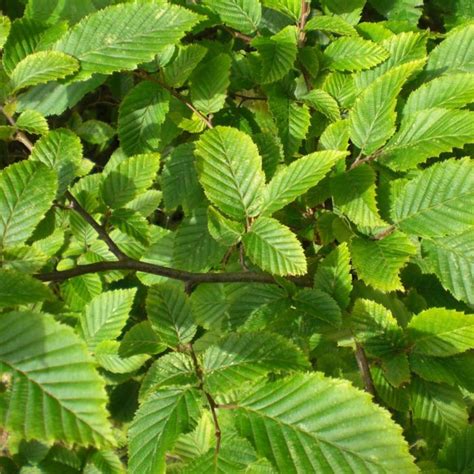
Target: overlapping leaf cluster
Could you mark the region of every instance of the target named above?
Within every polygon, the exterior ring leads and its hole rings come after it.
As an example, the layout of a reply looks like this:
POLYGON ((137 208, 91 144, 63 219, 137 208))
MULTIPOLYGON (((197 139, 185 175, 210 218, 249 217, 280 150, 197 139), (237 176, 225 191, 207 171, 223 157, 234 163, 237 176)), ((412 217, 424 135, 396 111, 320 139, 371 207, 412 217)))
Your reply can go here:
POLYGON ((474 331, 474 166, 471 158, 474 135, 474 26, 470 2, 290 0, 119 1, 16 0, 8 3, 0 18, 0 398, 1 472, 120 473, 420 472, 473 473, 474 331))

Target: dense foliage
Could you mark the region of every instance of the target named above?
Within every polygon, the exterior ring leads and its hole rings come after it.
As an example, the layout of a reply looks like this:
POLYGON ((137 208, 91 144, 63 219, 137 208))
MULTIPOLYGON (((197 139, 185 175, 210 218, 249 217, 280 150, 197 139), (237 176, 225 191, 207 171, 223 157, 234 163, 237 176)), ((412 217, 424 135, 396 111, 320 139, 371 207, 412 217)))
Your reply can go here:
POLYGON ((302 0, 79 0, 7 0, 0 16, 0 169, 0 471, 7 473, 269 473, 474 473, 474 429, 470 424, 474 403, 474 166, 469 157, 474 136, 474 40, 473 5, 470 0, 302 0))

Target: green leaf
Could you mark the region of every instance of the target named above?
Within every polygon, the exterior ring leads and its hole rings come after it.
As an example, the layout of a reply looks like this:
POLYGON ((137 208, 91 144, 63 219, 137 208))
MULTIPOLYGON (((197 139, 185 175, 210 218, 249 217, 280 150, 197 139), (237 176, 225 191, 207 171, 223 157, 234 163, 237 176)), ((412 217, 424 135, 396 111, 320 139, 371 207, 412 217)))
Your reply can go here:
POLYGON ((362 13, 363 8, 367 0, 322 0, 323 11, 327 14, 332 14, 337 15, 344 19, 352 25, 356 25, 359 21, 362 13))
POLYGON ((151 357, 147 354, 139 354, 127 357, 123 357, 119 355, 120 342, 109 340, 102 340, 94 349, 95 353, 95 357, 99 365, 106 370, 114 374, 129 374, 135 372, 142 367, 145 362, 151 357))
POLYGON ((352 290, 352 281, 349 250, 346 243, 342 243, 335 249, 318 265, 314 279, 314 287, 321 290, 332 296, 337 302, 342 309, 347 308, 352 290))
POLYGON ((474 348, 474 317, 454 310, 450 310, 443 308, 431 308, 420 313, 411 320, 408 326, 408 331, 413 344, 412 353, 441 357, 447 357, 474 348))
POLYGON ((10 307, 14 306, 40 302, 46 299, 52 299, 52 295, 47 286, 27 274, 12 270, 0 269, 0 308, 10 307))
POLYGON ((129 3, 110 6, 88 16, 76 25, 54 45, 54 49, 68 54, 78 59, 81 63, 81 70, 78 76, 84 79, 96 72, 105 74, 109 74, 115 71, 135 69, 138 64, 151 61, 155 55, 169 45, 177 43, 199 20, 199 16, 190 11, 174 5, 163 4, 162 2, 141 2, 139 3, 129 3))
POLYGON ((206 350, 203 356, 203 365, 205 384, 211 392, 221 392, 238 387, 248 381, 256 380, 270 372, 275 372, 303 370, 308 367, 308 362, 301 351, 292 343, 277 334, 258 332, 251 333, 232 333, 222 339, 215 345, 206 350))
POLYGON ((8 37, 10 30, 11 26, 11 22, 9 18, 7 16, 1 15, 0 18, 0 49, 2 49, 8 37))
POLYGON ((433 108, 441 108, 450 109, 461 108, 474 101, 474 74, 452 74, 437 78, 423 85, 411 93, 403 109, 404 116, 406 116, 422 110, 433 108))
POLYGON ((99 145, 105 144, 114 137, 115 133, 115 129, 105 122, 98 120, 92 119, 81 123, 76 130, 77 134, 85 141, 92 144, 99 145))
POLYGON ((261 194, 265 179, 262 169, 261 158, 256 146, 248 135, 236 129, 229 127, 217 127, 202 134, 196 146, 197 164, 199 179, 209 200, 218 208, 231 217, 238 219, 257 215, 261 207, 261 194))
POLYGON ((3 419, 2 424, 9 430, 29 439, 34 438, 48 443, 56 440, 83 445, 106 446, 114 443, 105 408, 106 398, 103 382, 94 369, 94 365, 87 353, 86 348, 71 328, 56 322, 53 317, 45 314, 11 312, 0 316, 0 366, 3 371, 11 372, 13 379, 13 386, 6 399, 7 405, 6 409, 2 414, 3 419), (70 390, 73 383, 75 390, 70 390))
POLYGON ((167 346, 163 344, 153 329, 149 321, 143 321, 136 324, 129 329, 125 334, 123 338, 120 342, 119 355, 122 357, 128 357, 139 354, 156 354, 165 351, 167 346))
POLYGON ((467 474, 474 469, 474 454, 473 450, 474 442, 474 426, 469 426, 453 437, 445 444, 439 454, 438 462, 441 467, 449 470, 449 472, 455 472, 467 474))
POLYGON ((359 38, 353 38, 343 37, 331 42, 324 52, 324 56, 330 69, 340 71, 357 71, 373 67, 388 58, 389 54, 385 49, 373 42, 359 38))
POLYGON ((259 53, 261 62, 259 70, 259 82, 263 84, 271 83, 283 78, 292 68, 297 56, 297 31, 295 26, 288 26, 280 31, 276 34, 270 37, 258 37, 253 40, 251 44, 256 48, 259 53))
POLYGON ((175 347, 190 342, 196 333, 196 327, 193 317, 190 303, 184 292, 180 287, 170 284, 162 284, 149 288, 146 302, 147 314, 153 328, 159 336, 161 341, 171 347, 175 347))
POLYGON ((300 20, 301 12, 301 1, 297 0, 263 0, 264 6, 273 9, 286 15, 296 21, 300 20))
POLYGON ((245 230, 244 225, 241 223, 228 219, 217 211, 213 206, 209 206, 207 214, 208 216, 208 227, 210 235, 218 242, 223 245, 228 247, 236 244, 240 239, 245 230))
POLYGON ((136 291, 135 289, 130 289, 126 290, 113 290, 102 293, 92 299, 85 308, 81 316, 80 322, 83 336, 90 350, 93 352, 99 343, 116 339, 120 334, 128 318, 136 291))
POLYGON ((70 130, 60 128, 51 131, 39 139, 36 143, 31 153, 30 160, 39 161, 57 172, 58 178, 58 196, 61 196, 77 175, 81 164, 83 149, 79 138, 70 130))
POLYGON ((375 173, 371 167, 367 165, 362 165, 353 169, 335 176, 331 181, 331 186, 334 202, 338 209, 342 212, 358 226, 371 227, 383 226, 384 223, 380 216, 377 208, 376 195, 376 177, 375 173))
POLYGON ((119 107, 118 126, 118 134, 121 146, 127 155, 152 152, 157 151, 161 140, 161 128, 169 109, 170 94, 165 90, 155 83, 144 81, 135 86, 126 96, 119 107))
POLYGON ((313 89, 307 94, 302 98, 306 103, 317 111, 321 113, 325 116, 330 120, 334 122, 341 118, 340 113, 339 106, 337 102, 330 94, 325 91, 321 89, 313 89))
POLYGON ((422 247, 426 254, 426 258, 434 272, 439 279, 444 288, 451 292, 454 297, 469 304, 474 304, 474 288, 472 284, 474 280, 474 233, 472 228, 458 235, 440 238, 428 239, 423 240, 422 247))
POLYGON ((402 87, 412 73, 424 64, 420 61, 413 61, 397 67, 391 70, 372 82, 357 99, 349 116, 350 130, 350 137, 353 143, 367 156, 385 144, 395 131, 396 114, 395 109, 397 102, 397 97, 402 87))
POLYGON ((208 49, 198 44, 190 44, 185 46, 180 46, 176 57, 167 65, 163 69, 163 73, 165 81, 168 85, 175 87, 181 87, 187 80, 196 67, 206 55, 208 49))
POLYGON ((149 396, 137 411, 128 431, 129 447, 129 474, 156 474, 166 472, 166 453, 172 447, 180 433, 190 430, 198 417, 200 409, 199 404, 199 393, 193 388, 176 388, 170 387, 161 390, 149 396))
POLYGON ((382 15, 386 17, 387 19, 395 21, 406 21, 414 25, 417 25, 419 19, 422 14, 423 0, 370 0, 370 4, 382 15))
POLYGON ((320 16, 315 16, 308 21, 305 26, 305 31, 312 31, 317 30, 322 31, 326 33, 332 33, 344 36, 358 36, 356 29, 349 23, 342 18, 338 16, 318 15, 320 16))
POLYGON ((456 388, 441 384, 435 384, 424 381, 416 377, 414 378, 410 387, 410 394, 412 413, 414 423, 423 435, 430 440, 442 439, 454 434, 467 427, 468 417, 467 409, 460 392, 456 388))
POLYGON ((221 17, 222 22, 230 27, 247 34, 250 34, 256 31, 260 22, 262 14, 262 8, 259 0, 205 0, 203 3, 210 8, 221 17))
POLYGON ((95 297, 102 293, 102 282, 98 274, 86 274, 72 278, 64 282, 61 286, 61 293, 70 308, 75 311, 82 311, 85 306, 95 297))
POLYGON ((445 152, 450 152, 456 147, 462 147, 471 141, 474 134, 474 112, 463 110, 454 110, 435 108, 420 111, 406 117, 402 122, 399 130, 386 145, 379 159, 384 164, 396 170, 406 170, 415 167, 429 158, 436 157, 445 152))
POLYGON ((424 170, 414 179, 408 182, 399 193, 392 207, 392 218, 401 230, 421 236, 436 236, 457 234, 466 230, 474 224, 474 165, 468 158, 460 160, 453 159, 438 163, 424 170))
POLYGON ((160 160, 160 155, 155 153, 137 155, 124 160, 112 171, 104 178, 101 188, 101 194, 104 201, 108 206, 116 209, 122 207, 151 186, 155 178, 159 168, 160 160))
POLYGON ((31 161, 22 161, 9 166, 0 172, 0 247, 5 248, 24 243, 31 235, 37 225, 51 206, 56 193, 57 185, 56 173, 42 164, 31 161))
POLYGON ((20 114, 16 121, 16 126, 20 129, 33 134, 38 134, 42 135, 46 134, 49 130, 48 122, 43 115, 38 112, 34 110, 26 110, 20 114))
POLYGON ((227 95, 227 89, 230 83, 230 76, 231 59, 229 55, 222 53, 200 63, 194 70, 190 78, 191 86, 191 97, 193 105, 201 112, 206 115, 217 112, 223 108, 227 95))
POLYGON ((110 217, 110 224, 114 226, 127 235, 133 238, 142 244, 147 245, 149 241, 150 228, 147 219, 139 213, 131 209, 122 208, 114 210, 114 211, 110 217))
POLYGON ((297 375, 264 385, 239 402, 236 411, 239 431, 252 442, 258 453, 270 459, 279 472, 359 472, 374 473, 400 470, 405 473, 417 472, 406 443, 402 436, 401 428, 392 421, 388 412, 371 402, 369 395, 356 389, 346 380, 326 378, 320 373, 303 375, 297 375), (379 436, 382 429, 385 436, 379 436))
POLYGON ((278 172, 266 186, 263 192, 263 201, 261 213, 265 215, 271 215, 305 193, 312 187, 324 178, 337 161, 341 159, 345 156, 345 152, 329 150, 323 151, 315 152, 296 160, 288 166, 280 168, 278 172))
POLYGON ((11 74, 11 79, 15 92, 23 88, 63 78, 75 72, 79 69, 79 62, 72 56, 56 51, 44 51, 31 54, 26 57, 17 64, 11 74))
POLYGON ((384 291, 389 291, 402 290, 403 288, 399 275, 401 270, 406 264, 412 256, 416 254, 416 247, 409 239, 406 235, 400 232, 395 232, 379 240, 371 240, 366 238, 358 237, 353 238, 350 245, 353 264, 360 278, 370 285, 377 289, 384 291))
POLYGON ((252 225, 249 231, 242 238, 246 253, 252 262, 264 270, 276 275, 300 275, 305 274, 307 270, 306 259, 301 245, 294 234, 288 228, 272 218, 264 217, 259 217, 252 225))
POLYGON ((193 362, 190 356, 179 352, 171 352, 154 361, 144 378, 140 388, 140 396, 142 399, 153 392, 159 391, 165 387, 183 385, 194 385, 198 384, 198 380, 193 362))

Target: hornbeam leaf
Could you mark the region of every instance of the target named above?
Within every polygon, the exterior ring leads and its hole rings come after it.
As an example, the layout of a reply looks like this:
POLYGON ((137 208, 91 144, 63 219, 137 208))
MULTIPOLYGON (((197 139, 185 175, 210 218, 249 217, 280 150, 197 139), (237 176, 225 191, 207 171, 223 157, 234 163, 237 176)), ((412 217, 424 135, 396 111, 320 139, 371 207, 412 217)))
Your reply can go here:
POLYGON ((1 15, 0 18, 0 49, 2 49, 8 37, 10 30, 11 26, 11 22, 9 18, 5 16, 1 15))
POLYGON ((343 37, 331 42, 324 52, 329 68, 339 71, 356 71, 368 69, 380 63, 384 60, 388 58, 389 54, 385 49, 373 42, 359 38, 353 37, 343 37))
POLYGON ((46 134, 49 130, 48 122, 42 114, 35 110, 26 110, 21 113, 16 121, 16 124, 19 129, 24 130, 30 133, 43 135, 46 134))
POLYGON ((72 56, 56 51, 41 51, 27 56, 17 64, 11 75, 11 80, 15 91, 27 87, 63 78, 75 72, 79 69, 79 62, 72 56))
POLYGON ((298 0, 263 0, 264 6, 282 13, 286 15, 296 21, 300 20, 302 7, 302 2, 298 0))
POLYGON ((252 225, 249 231, 242 238, 246 253, 252 261, 262 269, 277 275, 298 275, 305 274, 307 269, 306 259, 301 245, 294 234, 285 226, 281 224, 275 219, 266 217, 259 217, 252 225))
POLYGON ((76 25, 54 45, 54 49, 76 57, 81 63, 81 70, 77 77, 85 80, 93 73, 109 74, 116 71, 135 69, 138 64, 150 61, 154 58, 156 54, 168 46, 177 43, 198 21, 200 17, 193 12, 177 6, 153 1, 145 2, 120 4, 107 7, 86 17, 76 25))
POLYGON ((260 22, 262 14, 262 8, 259 0, 204 0, 204 4, 208 6, 219 15, 222 21, 230 27, 247 34, 255 32, 260 22))
POLYGON ((426 258, 442 285, 458 299, 464 301, 469 304, 474 304, 474 268, 474 232, 471 228, 461 234, 442 238, 424 239, 422 245, 423 250, 427 253, 426 258))
POLYGON ((312 31, 317 30, 329 33, 337 34, 343 36, 359 36, 355 28, 341 17, 335 16, 319 15, 321 16, 315 16, 308 21, 305 26, 305 31, 312 31))
POLYGON ((6 399, 6 408, 1 414, 3 418, 2 423, 7 429, 29 439, 34 438, 48 443, 56 440, 84 445, 106 446, 114 443, 105 408, 106 396, 103 382, 94 369, 94 365, 83 343, 71 328, 58 323, 50 315, 25 312, 14 312, 1 315, 0 320, 0 370, 11 373, 13 386, 6 399))
POLYGON ((325 176, 338 160, 343 158, 347 153, 344 152, 328 150, 324 151, 315 152, 296 160, 288 166, 280 169, 272 179, 266 186, 263 192, 263 201, 261 214, 270 215, 282 208, 300 196, 307 192, 310 188, 315 186, 325 176))
POLYGON ((229 127, 223 127, 219 126, 202 134, 196 146, 197 164, 199 179, 209 200, 217 207, 229 216, 240 220, 258 214, 261 207, 261 194, 265 179, 262 169, 262 164, 258 149, 249 136, 239 130, 229 127))
POLYGON ((302 98, 305 102, 316 110, 320 112, 332 121, 334 122, 339 120, 341 118, 340 113, 339 106, 337 102, 330 94, 325 91, 321 89, 313 89, 307 94, 302 98))
POLYGON ((128 374, 137 371, 151 356, 147 354, 138 354, 126 357, 122 357, 119 353, 120 344, 118 341, 104 340, 97 345, 94 350, 95 352, 95 357, 99 365, 106 370, 114 374, 128 374))
POLYGON ((440 357, 447 357, 474 348, 474 316, 453 310, 449 310, 444 308, 431 308, 420 313, 411 320, 408 326, 408 332, 413 345, 412 350, 413 353, 440 357))
POLYGON ((429 158, 436 157, 445 152, 449 152, 456 147, 462 147, 466 144, 471 142, 474 135, 474 112, 463 110, 453 110, 438 108, 432 108, 409 115, 404 118, 398 131, 385 146, 379 159, 384 164, 395 170, 407 170, 425 162, 429 158))
POLYGON ((205 383, 211 392, 225 391, 231 388, 237 388, 244 382, 257 379, 270 372, 303 370, 308 367, 308 363, 303 354, 295 345, 281 336, 276 334, 257 332, 259 333, 232 333, 225 337, 216 344, 207 349, 203 356, 203 366, 205 383))
POLYGON ((192 72, 205 56, 207 52, 206 48, 198 44, 190 44, 185 46, 180 47, 177 56, 171 63, 166 65, 163 69, 163 73, 165 81, 168 85, 175 87, 181 87, 189 77, 192 72))
POLYGON ((57 182, 56 173, 43 164, 32 161, 22 161, 9 166, 0 172, 0 246, 5 248, 24 243, 30 236, 35 228, 51 205, 56 194, 57 182))
POLYGON ((244 232, 244 224, 228 219, 213 207, 209 206, 207 214, 208 218, 208 229, 210 234, 216 241, 225 246, 230 246, 234 245, 239 241, 241 236, 244 232))
POLYGON ((170 387, 161 390, 149 396, 142 404, 136 413, 128 431, 129 447, 129 474, 164 474, 166 470, 166 454, 173 446, 179 434, 190 430, 194 425, 199 415, 200 409, 199 404, 200 396, 197 390, 189 387, 179 388, 170 387))
POLYGON ((392 207, 392 218, 402 231, 422 236, 433 236, 450 235, 462 232, 474 224, 474 163, 467 158, 460 160, 453 159, 438 163, 424 170, 414 179, 408 182, 399 193, 392 207))
POLYGON ((303 375, 296 375, 260 386, 237 404, 237 425, 241 434, 251 441, 258 453, 268 458, 280 472, 290 473, 305 472, 359 472, 372 473, 400 471, 414 474, 419 471, 414 464, 400 427, 393 422, 388 412, 371 402, 369 395, 356 389, 348 381, 328 378, 319 373, 303 375), (379 436, 382 429, 385 436, 379 436))
POLYGON ((121 146, 128 155, 157 151, 161 138, 161 128, 169 109, 170 94, 158 85, 154 83, 144 81, 135 86, 126 96, 119 107, 118 126, 118 134, 121 146))
POLYGON ((127 290, 115 290, 102 293, 95 297, 85 308, 81 316, 81 327, 84 338, 90 350, 94 351, 98 344, 105 341, 111 341, 117 338, 121 333, 122 329, 128 318, 136 291, 136 289, 129 289, 127 290))
POLYGON ((416 252, 416 248, 406 235, 400 232, 395 232, 390 235, 379 240, 373 240, 356 236, 352 241, 350 246, 353 264, 360 278, 370 285, 377 289, 384 291, 391 291, 403 289, 399 274, 401 270, 409 260, 416 252))
POLYGON ((175 347, 190 342, 196 333, 196 328, 193 317, 189 300, 182 289, 171 284, 162 284, 151 287, 148 291, 148 296, 146 302, 146 306, 149 319, 153 328, 159 336, 161 341, 171 347, 175 347))
POLYGON ((20 305, 38 302, 52 298, 52 294, 44 284, 27 274, 13 270, 0 269, 0 308, 10 307, 20 305))

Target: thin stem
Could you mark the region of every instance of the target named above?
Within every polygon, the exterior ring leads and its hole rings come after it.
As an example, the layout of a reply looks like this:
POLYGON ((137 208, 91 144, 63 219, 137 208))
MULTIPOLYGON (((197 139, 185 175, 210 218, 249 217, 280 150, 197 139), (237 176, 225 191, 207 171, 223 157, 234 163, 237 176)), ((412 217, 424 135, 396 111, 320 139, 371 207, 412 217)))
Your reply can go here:
MULTIPOLYGON (((17 131, 15 135, 15 140, 22 143, 27 149, 31 152, 34 146, 33 144, 26 135, 22 132, 17 130, 17 131)), ((0 112, 5 116, 7 120, 13 127, 17 128, 17 125, 15 120, 5 111, 4 107, 0 106, 0 112)))
POLYGON ((305 34, 304 30, 306 23, 306 21, 309 15, 310 11, 310 6, 307 2, 307 0, 301 0, 301 15, 298 23, 299 39, 298 38, 299 47, 303 46, 305 42, 305 34))
POLYGON ((179 92, 162 81, 156 77, 150 75, 142 71, 141 72, 136 73, 139 77, 147 79, 158 84, 165 89, 172 95, 181 102, 189 108, 194 113, 205 123, 208 128, 213 128, 212 120, 194 107, 190 101, 179 92))
POLYGON ((366 391, 375 397, 376 393, 371 374, 370 369, 365 352, 360 344, 356 342, 355 345, 355 355, 357 363, 364 385, 366 391))

